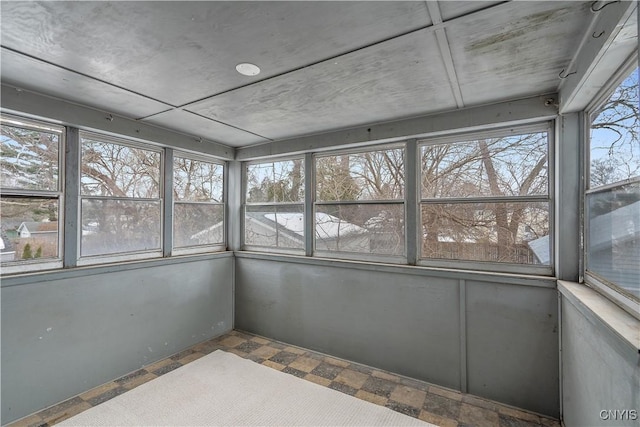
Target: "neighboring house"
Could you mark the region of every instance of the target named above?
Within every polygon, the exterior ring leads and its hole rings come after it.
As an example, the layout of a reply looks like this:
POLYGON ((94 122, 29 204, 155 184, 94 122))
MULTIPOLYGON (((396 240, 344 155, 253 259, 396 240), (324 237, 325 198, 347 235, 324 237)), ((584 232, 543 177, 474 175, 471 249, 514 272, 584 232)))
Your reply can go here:
POLYGON ((54 222, 22 222, 17 230, 19 238, 32 238, 48 236, 57 234, 57 222, 53 221, 54 222))
POLYGON ((550 247, 549 236, 547 235, 537 239, 527 242, 527 244, 531 250, 533 252, 537 262, 541 264, 548 265, 550 264, 550 247))
MULTIPOLYGON (((245 234, 250 245, 296 248, 303 249, 305 241, 304 234, 304 213, 287 213, 259 212, 246 214, 245 234)), ((325 250, 369 253, 371 249, 370 235, 366 229, 331 215, 323 213, 316 213, 316 250, 320 251, 325 250)))
POLYGON ((0 262, 4 262, 13 261, 15 258, 15 250, 13 247, 11 240, 7 237, 5 233, 0 233, 0 262))

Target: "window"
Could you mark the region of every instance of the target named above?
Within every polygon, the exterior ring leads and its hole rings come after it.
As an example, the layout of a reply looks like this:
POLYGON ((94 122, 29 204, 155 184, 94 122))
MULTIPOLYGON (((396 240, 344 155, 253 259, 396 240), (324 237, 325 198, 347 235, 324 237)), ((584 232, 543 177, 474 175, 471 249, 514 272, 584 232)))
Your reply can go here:
POLYGON ((183 249, 200 247, 223 246, 225 241, 224 202, 224 165, 214 162, 185 156, 175 155, 173 161, 173 247, 183 249))
MULTIPOLYGON (((549 153, 549 125, 474 135, 470 138, 462 137, 420 142, 420 187, 421 195, 420 252, 422 260, 455 260, 458 267, 461 262, 507 264, 517 264, 520 272, 524 265, 549 268, 552 258, 550 236, 549 153)), ((510 269, 497 266, 498 271, 510 269)))
POLYGON ((0 258, 4 272, 13 272, 35 270, 58 267, 62 266, 61 236, 62 190, 62 155, 64 151, 64 128, 40 122, 2 115, 0 153, 2 194, 0 198, 0 258))
MULTIPOLYGON (((80 257, 88 257, 136 253, 143 252, 161 254, 162 207, 161 192, 161 166, 162 158, 161 151, 150 148, 141 148, 126 141, 95 134, 81 132, 81 179, 80 183, 81 205, 81 221, 80 257)), ((127 255, 126 259, 131 259, 131 255, 127 255)))
POLYGON ((404 165, 404 148, 398 147, 364 152, 318 155, 315 160, 315 252, 343 252, 400 256, 405 255, 404 165))
POLYGON ((258 163, 250 163, 246 165, 244 228, 244 247, 267 247, 303 251, 305 247, 304 192, 304 162, 302 158, 258 163))
POLYGON ((640 301, 640 176, 639 99, 638 68, 624 74, 622 81, 590 115, 589 178, 585 201, 586 280, 591 283, 603 284, 614 290, 616 299, 621 295, 636 302, 640 301))

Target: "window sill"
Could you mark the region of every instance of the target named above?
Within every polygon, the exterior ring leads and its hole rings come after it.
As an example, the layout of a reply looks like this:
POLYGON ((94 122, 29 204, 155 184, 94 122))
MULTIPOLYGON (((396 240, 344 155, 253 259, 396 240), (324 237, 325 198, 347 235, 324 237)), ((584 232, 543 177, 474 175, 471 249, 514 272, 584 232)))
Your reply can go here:
POLYGON ((552 277, 513 274, 484 271, 464 270, 384 263, 360 260, 349 260, 333 258, 324 258, 316 256, 311 257, 268 253, 243 250, 234 252, 236 258, 262 260, 319 266, 328 266, 336 268, 359 269, 363 270, 415 275, 427 277, 439 277, 475 281, 550 288, 556 289, 556 279, 552 277))
POLYGON ((31 283, 35 281, 39 282, 102 274, 118 271, 124 271, 148 268, 156 266, 194 262, 219 258, 233 257, 233 252, 229 251, 193 255, 184 255, 161 258, 157 258, 124 262, 86 266, 82 266, 64 269, 50 270, 38 272, 27 272, 19 274, 3 275, 0 287, 4 288, 7 287, 23 285, 31 283))
POLYGON ((640 321, 631 315, 599 293, 585 285, 572 282, 558 280, 558 289, 561 295, 567 299, 583 315, 591 322, 596 322, 603 325, 631 349, 636 353, 640 353, 640 321))

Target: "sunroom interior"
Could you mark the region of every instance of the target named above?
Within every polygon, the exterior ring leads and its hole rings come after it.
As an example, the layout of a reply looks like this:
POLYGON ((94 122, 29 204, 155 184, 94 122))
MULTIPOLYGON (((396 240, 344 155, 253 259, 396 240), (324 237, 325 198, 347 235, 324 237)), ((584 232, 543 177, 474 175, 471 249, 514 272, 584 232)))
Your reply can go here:
POLYGON ((560 420, 565 426, 635 425, 640 409, 640 146, 638 127, 638 4, 634 1, 442 1, 259 2, 1 2, 2 197, 1 202, 1 357, 2 425, 9 424, 202 342, 237 330, 312 350, 560 420))

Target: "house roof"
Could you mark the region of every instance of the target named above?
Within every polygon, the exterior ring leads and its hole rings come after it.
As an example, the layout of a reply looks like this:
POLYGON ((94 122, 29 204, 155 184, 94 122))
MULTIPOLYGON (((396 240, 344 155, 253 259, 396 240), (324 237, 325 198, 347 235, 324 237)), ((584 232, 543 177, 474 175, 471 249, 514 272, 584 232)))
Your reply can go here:
POLYGON ((18 228, 19 232, 26 228, 30 233, 47 232, 54 232, 58 230, 58 226, 57 221, 50 221, 42 222, 30 221, 28 222, 22 222, 18 228))
MULTIPOLYGON (((303 241, 304 237, 304 213, 280 213, 276 214, 272 212, 252 212, 246 214, 251 220, 256 221, 268 227, 276 228, 280 231, 285 233, 295 240, 303 241)), ((363 228, 334 216, 324 213, 316 212, 316 237, 325 240, 330 240, 338 238, 342 238, 354 235, 361 235, 369 232, 363 228)))

